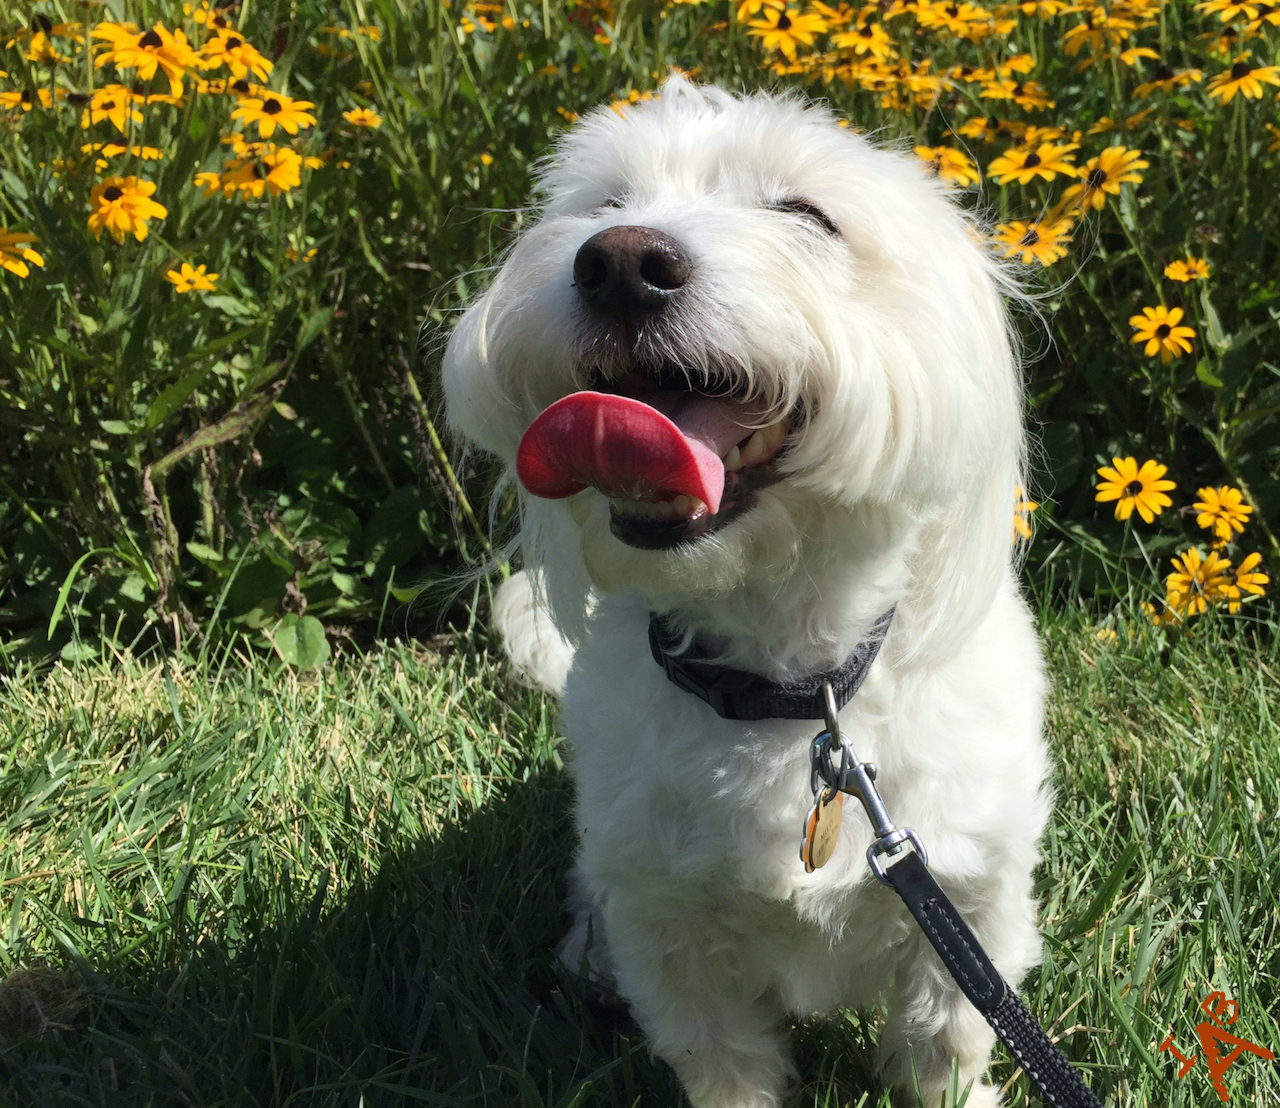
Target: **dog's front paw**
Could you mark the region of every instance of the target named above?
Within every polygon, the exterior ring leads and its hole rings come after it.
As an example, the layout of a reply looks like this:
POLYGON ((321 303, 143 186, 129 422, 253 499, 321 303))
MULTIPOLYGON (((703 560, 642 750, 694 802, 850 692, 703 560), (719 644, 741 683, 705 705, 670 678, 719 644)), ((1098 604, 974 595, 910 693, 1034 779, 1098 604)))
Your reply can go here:
POLYGON ((574 978, 582 979, 608 1003, 621 1003, 617 989, 613 961, 605 935, 603 915, 587 891, 579 873, 576 869, 569 874, 569 894, 565 907, 572 920, 570 927, 559 947, 558 958, 563 969, 574 978))

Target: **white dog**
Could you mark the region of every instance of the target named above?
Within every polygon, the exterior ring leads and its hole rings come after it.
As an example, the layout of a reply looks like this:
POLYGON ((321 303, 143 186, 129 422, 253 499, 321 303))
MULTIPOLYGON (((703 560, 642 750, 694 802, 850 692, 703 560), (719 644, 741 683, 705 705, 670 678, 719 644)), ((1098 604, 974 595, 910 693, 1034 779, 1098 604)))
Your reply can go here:
POLYGON ((1000 1102, 983 1077, 995 1036, 955 985, 892 891, 875 881, 864 860, 872 827, 850 803, 831 862, 809 874, 797 853, 812 795, 808 749, 821 724, 805 719, 729 720, 669 679, 650 651, 651 612, 686 646, 783 685, 841 666, 889 609, 897 611, 877 662, 839 719, 860 756, 878 764, 880 791, 895 822, 919 831, 932 868, 1005 977, 1015 984, 1040 957, 1030 882, 1047 808, 1040 650, 1012 568, 1011 515, 1023 465, 1022 397, 1002 297, 1016 294, 967 217, 910 157, 884 150, 792 97, 734 95, 671 77, 655 101, 591 114, 564 137, 541 173, 542 211, 451 337, 443 372, 450 421, 460 434, 520 470, 526 571, 502 589, 496 614, 515 664, 562 696, 577 788, 579 921, 566 949, 612 981, 697 1108, 762 1108, 779 1104, 791 1075, 782 1021, 888 997, 882 1045, 890 1077, 909 1100, 913 1067, 930 1106, 951 1086, 953 1058, 972 1107, 1000 1102))

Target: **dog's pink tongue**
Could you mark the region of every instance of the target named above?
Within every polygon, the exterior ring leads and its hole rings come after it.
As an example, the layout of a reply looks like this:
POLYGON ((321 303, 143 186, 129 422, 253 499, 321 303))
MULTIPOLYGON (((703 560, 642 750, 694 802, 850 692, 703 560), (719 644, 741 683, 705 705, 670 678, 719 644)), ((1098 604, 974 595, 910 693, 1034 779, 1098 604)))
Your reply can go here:
POLYGON ((553 499, 566 497, 592 486, 607 496, 649 502, 670 500, 683 494, 703 501, 713 515, 718 510, 724 487, 725 472, 720 456, 749 431, 732 416, 751 418, 755 414, 726 399, 689 394, 654 394, 653 399, 671 411, 672 419, 649 404, 618 395, 584 391, 568 395, 544 410, 524 434, 517 452, 517 475, 527 490, 536 496, 553 499))

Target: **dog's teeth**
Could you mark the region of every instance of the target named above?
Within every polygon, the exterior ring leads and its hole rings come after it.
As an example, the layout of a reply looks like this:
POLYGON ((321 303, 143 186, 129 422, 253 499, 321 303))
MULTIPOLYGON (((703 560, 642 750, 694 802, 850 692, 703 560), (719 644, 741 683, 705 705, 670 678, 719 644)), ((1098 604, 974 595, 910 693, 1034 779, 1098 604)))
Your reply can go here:
POLYGON ((740 460, 743 467, 754 465, 765 457, 768 452, 764 432, 757 430, 740 450, 740 460))
POLYGON ((670 502, 670 507, 673 514, 684 515, 688 514, 692 502, 690 497, 686 495, 680 495, 670 502))
POLYGON ((782 420, 764 429, 766 446, 771 452, 779 447, 786 436, 788 427, 787 421, 782 420))
POLYGON ((742 460, 741 453, 736 443, 723 458, 723 464, 726 471, 736 471, 742 467, 742 460))

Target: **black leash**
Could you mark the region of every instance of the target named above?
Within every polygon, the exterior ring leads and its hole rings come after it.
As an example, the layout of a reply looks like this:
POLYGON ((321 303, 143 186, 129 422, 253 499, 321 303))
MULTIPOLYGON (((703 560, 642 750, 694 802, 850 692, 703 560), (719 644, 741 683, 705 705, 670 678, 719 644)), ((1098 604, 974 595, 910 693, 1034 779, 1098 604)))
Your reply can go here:
POLYGON ((707 702, 722 718, 738 720, 785 719, 824 719, 826 726, 811 746, 811 785, 815 800, 806 820, 800 857, 809 873, 825 864, 837 843, 844 795, 853 795, 861 802, 877 834, 866 855, 875 877, 896 891, 967 998, 974 1004, 1052 1108, 1103 1108, 1098 1100, 992 964, 973 933, 927 868, 927 852, 915 830, 894 826, 874 785, 876 766, 859 761, 848 738, 840 731, 837 712, 858 692, 878 653, 894 616, 894 608, 881 615, 848 659, 836 669, 787 685, 713 661, 714 653, 696 641, 681 651, 681 640, 659 615, 650 615, 649 639, 652 655, 675 685, 707 702), (841 753, 838 769, 833 762, 833 747, 841 753))
POLYGON ((917 833, 909 828, 897 828, 888 816, 874 783, 876 767, 858 760, 849 740, 839 729, 835 698, 828 685, 824 690, 826 730, 814 740, 811 756, 815 802, 806 823, 801 856, 809 872, 825 863, 834 847, 843 795, 854 795, 862 804, 877 834, 866 854, 871 871, 898 894, 965 995, 981 1013, 1051 1108, 1102 1108, 1101 1102, 1089 1089, 993 965, 973 933, 927 868, 927 853, 917 833), (839 769, 832 763, 832 746, 842 751, 839 769), (885 865, 883 859, 896 856, 897 860, 885 865))

